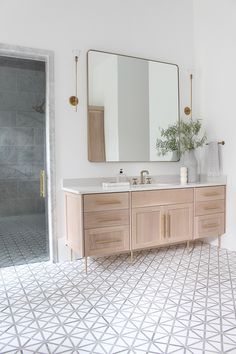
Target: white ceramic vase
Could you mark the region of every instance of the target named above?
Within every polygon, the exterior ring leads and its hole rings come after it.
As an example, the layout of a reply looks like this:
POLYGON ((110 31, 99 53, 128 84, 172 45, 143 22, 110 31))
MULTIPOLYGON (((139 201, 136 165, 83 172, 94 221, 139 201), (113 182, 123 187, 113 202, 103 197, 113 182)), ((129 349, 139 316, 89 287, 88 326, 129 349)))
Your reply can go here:
POLYGON ((183 156, 184 164, 184 166, 186 166, 188 170, 188 183, 193 183, 198 181, 198 163, 195 155, 195 151, 193 148, 192 150, 186 151, 183 156))

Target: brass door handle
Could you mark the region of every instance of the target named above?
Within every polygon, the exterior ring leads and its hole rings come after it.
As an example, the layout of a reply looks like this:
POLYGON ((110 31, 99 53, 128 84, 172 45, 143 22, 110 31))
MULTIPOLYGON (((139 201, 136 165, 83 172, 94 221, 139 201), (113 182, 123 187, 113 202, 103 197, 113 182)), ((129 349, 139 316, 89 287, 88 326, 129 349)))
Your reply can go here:
POLYGON ((162 238, 165 238, 166 236, 166 216, 164 213, 161 217, 161 234, 162 238))
POLYGON ((41 170, 40 173, 40 197, 45 198, 46 195, 45 190, 45 170, 41 170))
POLYGON ((166 237, 170 238, 171 237, 170 232, 170 214, 168 213, 166 217, 166 237))

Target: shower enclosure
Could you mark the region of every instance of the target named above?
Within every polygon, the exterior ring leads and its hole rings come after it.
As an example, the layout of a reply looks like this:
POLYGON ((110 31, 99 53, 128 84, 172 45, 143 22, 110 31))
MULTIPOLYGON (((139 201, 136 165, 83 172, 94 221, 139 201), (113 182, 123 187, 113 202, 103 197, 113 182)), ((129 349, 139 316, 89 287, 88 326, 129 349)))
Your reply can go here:
POLYGON ((45 196, 45 187, 44 174, 46 161, 45 124, 45 90, 46 84, 45 63, 40 61, 0 56, 0 63, 0 267, 36 262, 45 261, 49 259, 47 215, 47 208, 45 196))

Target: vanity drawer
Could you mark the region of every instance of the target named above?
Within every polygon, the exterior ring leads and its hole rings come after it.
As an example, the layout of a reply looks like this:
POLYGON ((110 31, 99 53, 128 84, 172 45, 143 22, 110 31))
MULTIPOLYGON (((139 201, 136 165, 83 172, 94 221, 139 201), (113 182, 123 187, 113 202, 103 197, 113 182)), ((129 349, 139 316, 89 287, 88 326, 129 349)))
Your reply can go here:
POLYGON ((114 209, 112 210, 119 209, 127 209, 129 205, 129 202, 128 193, 124 192, 126 193, 111 193, 97 194, 85 195, 84 198, 84 212, 95 211, 109 210, 114 209))
POLYGON ((195 211, 195 215, 197 216, 211 214, 219 213, 223 213, 225 210, 225 203, 224 199, 219 200, 211 201, 196 202, 195 211))
POLYGON ((99 255, 97 256, 103 255, 110 254, 122 251, 130 251, 129 230, 129 226, 118 226, 116 227, 110 227, 94 229, 90 229, 85 231, 85 256, 99 255))
POLYGON ((128 208, 123 210, 102 211, 92 212, 88 212, 84 213, 84 225, 85 229, 93 228, 97 228, 101 227, 110 226, 129 225, 129 212, 128 208))
POLYGON ((196 201, 207 201, 211 200, 224 199, 225 197, 225 187, 223 186, 218 186, 214 187, 208 187, 196 188, 196 192, 195 193, 196 201))
POLYGON ((225 231, 225 215, 224 213, 221 213, 217 214, 207 215, 195 217, 195 238, 199 238, 213 236, 218 236, 222 235, 225 231))
POLYGON ((132 192, 132 207, 144 207, 149 206, 162 205, 182 203, 189 203, 193 202, 194 197, 193 188, 188 188, 184 189, 158 190, 132 192))

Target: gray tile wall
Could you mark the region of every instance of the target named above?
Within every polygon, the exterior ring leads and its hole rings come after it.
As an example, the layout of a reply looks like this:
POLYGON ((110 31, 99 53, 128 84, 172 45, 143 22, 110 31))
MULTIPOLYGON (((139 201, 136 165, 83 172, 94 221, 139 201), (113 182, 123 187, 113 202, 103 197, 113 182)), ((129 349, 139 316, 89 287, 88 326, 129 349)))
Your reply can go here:
POLYGON ((38 213, 44 212, 45 208, 45 202, 39 196, 39 178, 40 170, 44 168, 45 155, 44 151, 45 147, 45 114, 36 112, 33 107, 42 103, 45 98, 45 72, 43 63, 33 62, 33 63, 26 60, 4 58, 0 60, 0 216, 5 216, 38 213))

